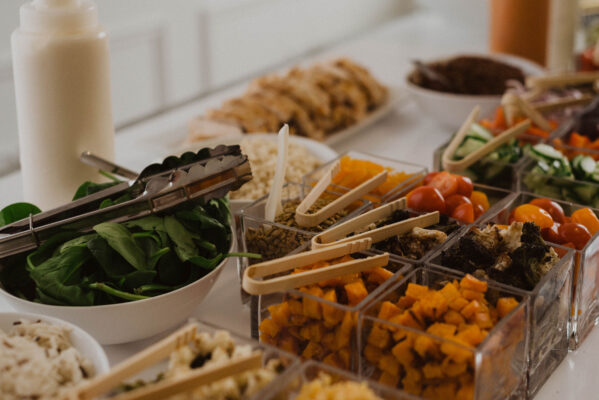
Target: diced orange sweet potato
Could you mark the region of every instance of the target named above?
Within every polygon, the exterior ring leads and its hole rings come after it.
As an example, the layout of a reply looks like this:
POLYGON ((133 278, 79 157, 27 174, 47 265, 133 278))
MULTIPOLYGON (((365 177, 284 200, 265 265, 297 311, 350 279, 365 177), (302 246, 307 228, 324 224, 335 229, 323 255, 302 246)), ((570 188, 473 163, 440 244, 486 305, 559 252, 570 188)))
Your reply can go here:
POLYGON ((286 328, 285 332, 289 334, 299 340, 304 340, 300 333, 300 327, 298 326, 294 326, 286 328))
POLYGON ((427 336, 423 335, 418 335, 414 341, 414 351, 420 355, 420 357, 425 358, 427 354, 431 354, 436 352, 436 345, 435 341, 431 338, 427 336))
POLYGON ((378 318, 384 320, 389 320, 393 317, 397 315, 401 314, 402 310, 398 307, 389 301, 384 301, 381 305, 378 315, 378 318))
POLYGON ((463 308, 460 312, 465 318, 469 319, 473 317, 475 313, 479 312, 481 308, 480 304, 477 300, 473 300, 468 303, 468 305, 463 308))
MULTIPOLYGON (((455 344, 448 342, 442 342, 440 349, 442 353, 443 353, 450 359, 457 363, 461 363, 466 361, 473 356, 472 352, 461 347, 455 344)), ((454 341, 459 342, 466 346, 469 346, 469 344, 455 337, 454 341)))
POLYGON ((442 323, 435 323, 428 327, 426 331, 430 334, 445 338, 452 338, 456 331, 456 326, 454 325, 442 323))
POLYGON ((518 302, 515 298, 511 297, 508 297, 504 298, 500 298, 497 302, 496 308, 499 316, 501 318, 505 317, 508 314, 515 308, 517 307, 519 303, 518 302))
POLYGON ((260 332, 266 333, 272 337, 276 337, 279 332, 280 332, 281 328, 275 323, 273 319, 269 318, 266 318, 260 323, 259 328, 260 332))
POLYGON ((402 379, 403 389, 408 392, 416 395, 420 395, 422 388, 422 376, 421 372, 417 369, 413 368, 407 368, 405 377, 402 379))
POLYGON ((319 344, 313 341, 310 341, 302 353, 301 356, 306 359, 321 360, 324 355, 325 351, 323 347, 319 344))
POLYGON ((288 323, 292 326, 296 327, 300 327, 304 325, 308 320, 308 317, 302 314, 292 314, 288 323))
POLYGON ((381 349, 377 347, 370 345, 366 345, 363 350, 363 354, 367 361, 374 364, 378 364, 378 360, 383 356, 383 353, 381 349))
POLYGON ((447 301, 443 295, 438 292, 433 292, 420 300, 420 304, 423 315, 428 318, 433 319, 437 319, 441 317, 448 309, 448 305, 447 301))
POLYGON ((299 344, 297 339, 290 335, 286 335, 282 337, 278 340, 277 348, 278 347, 283 350, 294 354, 299 354, 299 344))
POLYGON ((482 329, 489 329, 493 327, 494 325, 488 312, 479 312, 474 315, 474 321, 473 321, 476 325, 482 329))
POLYGON ((422 368, 423 375, 425 379, 432 379, 443 378, 443 372, 441 368, 441 365, 436 363, 426 363, 422 368))
POLYGON ((460 296, 452 300, 448 303, 449 308, 454 309, 452 310, 460 311, 466 306, 470 303, 469 302, 468 300, 460 296))
POLYGON ((291 299, 287 301, 289 309, 291 314, 297 314, 295 315, 303 314, 303 306, 301 301, 293 299, 291 299))
POLYGON ((379 360, 378 365, 379 369, 388 373, 395 376, 399 376, 400 370, 400 365, 396 358, 392 354, 388 354, 382 356, 379 360))
POLYGON ((276 346, 277 342, 276 339, 269 335, 263 332, 261 332, 259 337, 261 342, 264 343, 271 345, 276 346))
MULTIPOLYGON (((343 316, 343 311, 339 307, 333 306, 329 304, 322 304, 322 314, 325 325, 330 328, 336 326, 342 320, 343 316)), ((336 292, 333 288, 324 293, 323 297, 324 299, 337 304, 337 299, 336 292)))
POLYGON ((464 298, 468 300, 476 300, 480 302, 484 302, 484 293, 482 292, 476 291, 469 289, 462 289, 461 293, 463 297, 464 298))
POLYGON ((409 283, 407 288, 406 291, 405 295, 413 298, 414 299, 419 300, 426 297, 427 296, 429 292, 429 288, 425 286, 417 284, 411 283, 409 283))
POLYGON ((382 349, 388 346, 390 342, 390 333, 379 325, 375 324, 372 328, 368 336, 367 342, 371 345, 382 349))
POLYGON ((330 365, 334 367, 342 369, 346 368, 343 364, 341 360, 339 358, 335 353, 330 353, 321 361, 325 364, 326 364, 330 365))
POLYGON ((483 293, 487 291, 488 286, 487 282, 480 280, 469 274, 465 275, 460 282, 460 287, 463 289, 468 289, 479 292, 483 293))
POLYGON ((392 375, 384 371, 381 375, 378 380, 379 383, 393 387, 397 386, 399 382, 399 376, 397 375, 392 375))
POLYGON ((354 325, 352 314, 350 312, 346 312, 343 319, 342 323, 336 328, 335 333, 335 338, 334 349, 340 349, 349 345, 354 325))
MULTIPOLYGON (((304 297, 302 301, 303 303, 303 314, 309 318, 320 319, 322 318, 321 302, 307 297, 304 297)), ((306 288, 301 288, 300 290, 313 296, 319 297, 323 297, 324 294, 321 288, 317 286, 313 286, 306 288)))
POLYGON ((396 302, 397 307, 401 309, 405 309, 410 307, 418 300, 414 298, 407 296, 403 296, 396 302))
POLYGON ((470 346, 475 347, 482 342, 484 338, 478 325, 470 324, 469 323, 468 327, 460 331, 456 336, 456 337, 461 339, 470 346))
POLYGON ((446 323, 454 325, 457 327, 461 324, 465 323, 465 320, 463 316, 458 312, 454 310, 450 309, 445 314, 443 318, 446 323))
POLYGON ((335 348, 335 333, 331 332, 328 332, 324 334, 322 338, 321 343, 324 347, 330 350, 334 350, 335 348))
POLYGON ((309 325, 305 325, 301 327, 300 328, 300 337, 304 340, 310 340, 311 338, 310 328, 309 325))
POLYGON ((336 354, 339 359, 342 363, 343 364, 343 368, 347 369, 350 367, 351 357, 351 352, 349 347, 346 347, 339 349, 336 354))
POLYGON ((456 400, 472 400, 474 397, 474 388, 472 384, 468 384, 461 387, 458 391, 456 395, 456 400))
POLYGON ((445 285, 439 292, 441 294, 445 297, 448 302, 448 303, 457 298, 460 297, 460 293, 458 288, 455 284, 450 282, 445 285))
POLYGON ((347 284, 344 286, 348 299, 348 303, 350 306, 354 306, 358 304, 365 298, 368 296, 368 292, 362 280, 357 280, 357 281, 347 284))
POLYGON ((315 323, 310 324, 310 332, 311 340, 318 342, 322 342, 321 341, 325 333, 325 329, 323 325, 319 322, 315 322, 315 323))
POLYGON ((441 369, 444 375, 453 378, 457 377, 467 371, 467 362, 463 362, 457 363, 448 358, 446 358, 441 365, 441 369))
POLYGON ((282 303, 277 305, 268 306, 268 310, 274 322, 280 327, 285 327, 290 325, 290 315, 289 305, 286 301, 282 303))
POLYGON ((376 267, 366 272, 367 276, 367 281, 370 282, 375 283, 380 285, 393 276, 393 273, 385 268, 381 267, 376 267))
POLYGON ((410 310, 406 310, 400 315, 395 316, 390 319, 390 322, 401 325, 418 329, 422 329, 421 325, 415 317, 415 314, 410 310))
POLYGON ((405 340, 398 343, 392 348, 392 353, 397 360, 406 368, 411 367, 411 365, 414 360, 414 355, 412 352, 412 340, 405 340))

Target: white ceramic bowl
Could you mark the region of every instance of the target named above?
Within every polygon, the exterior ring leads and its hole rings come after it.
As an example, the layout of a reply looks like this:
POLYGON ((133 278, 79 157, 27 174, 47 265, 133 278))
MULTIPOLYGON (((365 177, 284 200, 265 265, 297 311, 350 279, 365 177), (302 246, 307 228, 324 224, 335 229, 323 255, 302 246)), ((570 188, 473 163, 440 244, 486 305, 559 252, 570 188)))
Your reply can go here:
MULTIPOLYGON (((116 304, 83 307, 47 305, 25 300, 15 296, 0 287, 0 296, 16 310, 21 311, 51 316, 65 320, 79 326, 88 332, 103 345, 123 343, 139 340, 152 336, 175 326, 188 318, 202 300, 206 297, 225 265, 230 259, 226 258, 212 271, 205 276, 188 285, 168 293, 142 300, 116 304)), ((235 248, 234 233, 230 253, 235 248)))
MULTIPOLYGON (((411 96, 419 106, 425 115, 431 117, 444 127, 453 130, 459 128, 464 120, 476 105, 479 105, 481 109, 480 115, 485 116, 491 114, 501 102, 502 95, 470 95, 446 93, 420 87, 410 82, 408 78, 413 71, 406 76, 406 84, 411 96)), ((496 54, 457 54, 432 60, 428 60, 422 61, 427 64, 438 62, 460 56, 472 56, 489 58, 495 60, 520 68, 523 72, 525 76, 534 75, 540 75, 545 73, 543 67, 531 61, 515 56, 504 54, 494 53, 496 54)))
POLYGON ((102 374, 108 372, 110 368, 108 360, 104 351, 100 344, 89 334, 85 331, 77 326, 62 320, 38 314, 31 313, 9 312, 0 312, 0 331, 8 332, 12 329, 13 323, 22 319, 33 321, 41 320, 43 322, 54 325, 62 325, 71 328, 70 338, 73 345, 82 355, 93 363, 96 375, 102 374))

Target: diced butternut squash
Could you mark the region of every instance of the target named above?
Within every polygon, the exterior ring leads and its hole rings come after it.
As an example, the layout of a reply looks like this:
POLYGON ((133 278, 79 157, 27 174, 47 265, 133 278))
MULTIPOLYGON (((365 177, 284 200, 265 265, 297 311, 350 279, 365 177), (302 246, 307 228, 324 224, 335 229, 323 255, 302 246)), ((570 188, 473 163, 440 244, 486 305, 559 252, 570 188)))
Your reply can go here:
MULTIPOLYGON (((340 323, 343 318, 343 311, 338 307, 328 304, 322 304, 322 314, 325 325, 330 328, 335 326, 340 323)), ((337 304, 337 298, 335 289, 330 289, 324 293, 324 299, 337 304)))
POLYGON ((458 288, 455 284, 450 282, 445 285, 439 292, 445 297, 448 302, 449 303, 459 297, 460 297, 460 293, 458 288))
POLYGON ((440 323, 435 323, 428 327, 426 331, 430 334, 445 338, 452 338, 456 331, 456 326, 450 324, 440 323))
POLYGON ((456 336, 456 337, 461 339, 471 347, 475 347, 482 342, 484 338, 478 325, 473 324, 469 324, 466 328, 460 331, 456 336))
POLYGON ((384 301, 381 305, 378 315, 378 318, 384 320, 389 320, 393 317, 397 315, 401 314, 402 310, 391 302, 389 301, 384 301))
POLYGON ((277 305, 268 306, 268 310, 274 322, 280 327, 285 327, 290 325, 290 311, 288 302, 284 302, 277 305))
POLYGON ((346 312, 343 319, 342 323, 336 328, 335 332, 335 336, 334 349, 340 349, 344 347, 349 346, 354 325, 353 320, 352 314, 350 312, 346 312))
POLYGON ((441 365, 436 363, 426 363, 422 368, 423 375, 425 379, 436 379, 443 378, 443 372, 441 368, 441 365))
POLYGON ((303 314, 303 306, 301 301, 293 299, 291 299, 287 301, 289 309, 291 314, 299 315, 303 314))
POLYGON ((482 292, 472 290, 468 289, 462 289, 461 293, 464 298, 468 300, 476 300, 480 302, 484 302, 484 293, 482 292))
POLYGON ((448 358, 446 358, 441 365, 441 369, 444 375, 452 378, 457 377, 466 372, 467 368, 467 362, 463 362, 457 363, 448 358))
POLYGON ((496 308, 499 316, 501 318, 505 317, 508 314, 515 308, 517 307, 519 303, 518 302, 515 298, 511 297, 508 297, 504 298, 500 298, 497 302, 496 308))
POLYGON ((372 328, 368 336, 367 342, 371 345, 382 349, 387 347, 391 339, 389 331, 386 330, 376 323, 372 328))
POLYGON ((290 335, 286 335, 286 336, 281 337, 278 342, 277 347, 281 348, 283 350, 293 354, 299 354, 299 343, 297 339, 290 335))
POLYGON ((330 353, 321 361, 325 364, 331 365, 331 366, 342 369, 346 368, 343 364, 341 360, 339 358, 335 353, 330 353))
POLYGON ((392 353, 397 360, 406 368, 411 367, 411 365, 414 360, 414 355, 412 351, 413 346, 411 340, 405 340, 398 343, 392 348, 392 353))
POLYGON ((323 335, 321 343, 325 348, 332 351, 335 350, 335 333, 333 332, 328 332, 323 335))
POLYGON ((488 286, 487 282, 480 280, 469 274, 465 275, 460 282, 460 287, 463 289, 468 289, 482 293, 486 293, 488 286))
POLYGON ((436 349, 436 345, 435 341, 431 338, 427 336, 423 335, 418 335, 414 341, 414 351, 422 358, 426 358, 428 353, 434 353, 436 349))
POLYGON ((324 355, 324 348, 319 344, 313 341, 310 341, 302 353, 302 357, 306 359, 321 360, 324 355))
POLYGON ((339 359, 342 363, 343 364, 343 368, 348 369, 349 369, 351 360, 351 352, 349 347, 346 347, 339 349, 336 354, 339 359))
POLYGON ((376 365, 378 364, 378 360, 383 356, 382 350, 380 348, 370 345, 366 345, 363 350, 363 354, 367 361, 371 363, 376 365))
POLYGON ((383 356, 379 359, 378 366, 381 370, 395 376, 399 376, 400 370, 400 365, 396 358, 392 354, 388 354, 383 356))
POLYGON ((397 386, 399 382, 399 376, 397 375, 392 375, 384 371, 381 375, 378 380, 379 383, 393 387, 397 386))
POLYGON ((481 309, 480 303, 475 300, 473 300, 468 303, 468 305, 463 308, 460 312, 466 319, 469 319, 473 317, 475 313, 479 312, 481 309))
MULTIPOLYGON (((303 314, 307 317, 317 319, 322 319, 322 313, 321 302, 317 300, 306 297, 304 297, 302 301, 303 303, 303 314)), ((316 286, 305 288, 299 289, 313 296, 319 297, 323 297, 324 294, 321 288, 316 286)))
POLYGON ((449 309, 445 314, 443 318, 446 323, 451 324, 457 327, 461 324, 465 323, 465 320, 463 316, 458 312, 452 309, 449 309))
POLYGON ((470 303, 469 302, 468 300, 460 296, 461 297, 456 298, 448 303, 449 308, 450 308, 456 311, 460 311, 466 306, 470 303))
POLYGON ((444 296, 438 292, 434 292, 429 295, 421 299, 420 298, 420 303, 423 315, 428 318, 435 320, 440 318, 448 309, 448 305, 447 301, 444 296))
POLYGON ((419 300, 426 297, 427 296, 429 292, 429 288, 425 286, 417 284, 411 283, 409 283, 407 288, 406 291, 405 295, 417 300, 419 300))
POLYGON ((474 388, 472 384, 468 384, 470 385, 465 385, 461 387, 458 391, 456 395, 456 400, 472 400, 474 397, 474 388))
POLYGON ((273 319, 269 318, 266 318, 260 323, 259 328, 260 332, 265 333, 269 335, 274 338, 280 332, 281 328, 275 323, 273 319))
POLYGON ((367 281, 370 282, 375 283, 380 285, 393 276, 392 272, 386 269, 381 267, 377 267, 366 272, 367 276, 367 281))
POLYGON ((347 283, 344 287, 348 298, 348 302, 350 306, 354 306, 358 304, 368 296, 368 292, 362 280, 359 280, 348 284, 347 283))

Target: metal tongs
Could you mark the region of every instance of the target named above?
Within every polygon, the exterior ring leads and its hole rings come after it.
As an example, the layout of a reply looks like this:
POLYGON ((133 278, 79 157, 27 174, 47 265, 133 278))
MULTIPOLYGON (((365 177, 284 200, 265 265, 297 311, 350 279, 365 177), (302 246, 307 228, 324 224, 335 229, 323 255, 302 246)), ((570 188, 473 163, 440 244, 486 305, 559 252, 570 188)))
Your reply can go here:
POLYGON ((204 148, 196 153, 186 152, 179 157, 169 156, 162 163, 149 165, 133 180, 124 182, 56 208, 13 223, 0 228, 0 258, 35 249, 41 243, 56 233, 68 230, 83 232, 91 231, 93 226, 102 222, 123 222, 157 212, 164 211, 189 200, 208 200, 224 196, 231 190, 235 190, 252 178, 250 164, 238 145, 227 146, 221 145, 212 149, 204 148), (99 209, 101 203, 107 199, 116 199, 127 193, 131 199, 105 208, 99 209))

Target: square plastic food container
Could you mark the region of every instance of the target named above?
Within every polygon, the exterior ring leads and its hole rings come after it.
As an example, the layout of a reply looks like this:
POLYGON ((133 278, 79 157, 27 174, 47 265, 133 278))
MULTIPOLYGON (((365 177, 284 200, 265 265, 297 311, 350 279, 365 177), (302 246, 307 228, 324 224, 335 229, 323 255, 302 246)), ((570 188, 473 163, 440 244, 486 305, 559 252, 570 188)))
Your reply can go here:
MULTIPOLYGON (((574 250, 573 291, 571 314, 571 330, 570 349, 576 349, 586 337, 594 326, 599 322, 599 233, 596 233, 581 250, 574 250)), ((493 215, 489 215, 482 223, 491 222, 507 225, 511 211, 521 204, 526 204, 540 197, 527 193, 521 193, 506 204, 504 209, 493 215)), ((553 200, 563 208, 565 214, 568 218, 574 211, 586 207, 568 202, 553 200)), ((599 210, 591 209, 594 214, 599 216, 599 210)))
MULTIPOLYGON (((571 308, 574 253, 571 249, 556 245, 552 246, 565 253, 560 260, 541 280, 531 292, 491 280, 488 281, 509 291, 530 297, 528 360, 528 384, 527 393, 531 398, 535 394, 568 353, 570 332, 570 312, 571 308)), ((457 244, 461 237, 455 237, 427 262, 426 267, 452 273, 464 274, 462 272, 453 270, 442 265, 441 257, 443 252, 457 244)))
MULTIPOLYGON (((369 380, 362 379, 355 375, 346 371, 323 364, 312 361, 308 361, 282 377, 273 385, 269 387, 269 393, 263 400, 291 400, 296 399, 302 388, 302 386, 315 381, 324 375, 331 378, 331 383, 353 382, 357 382, 369 388, 375 395, 384 400, 418 400, 419 398, 397 390, 381 385, 369 380)), ((335 394, 335 399, 342 399, 347 398, 347 392, 340 392, 335 394)), ((320 392, 319 388, 315 386, 314 391, 320 392)))
MULTIPOLYGON (((443 335, 441 328, 452 328, 451 322, 431 324, 426 331, 412 327, 407 323, 398 323, 390 322, 393 318, 380 319, 381 315, 388 315, 389 302, 395 303, 405 294, 409 284, 413 283, 437 290, 442 289, 446 283, 461 279, 462 275, 433 269, 417 268, 400 281, 394 284, 366 308, 360 317, 360 375, 425 398, 452 399, 498 399, 519 398, 525 393, 528 323, 528 296, 490 283, 484 296, 494 306, 500 297, 512 297, 519 303, 493 326, 482 341, 475 348, 462 341, 476 331, 474 324, 463 330, 463 338, 453 339, 454 332, 443 335)), ((448 307, 445 316, 452 312, 459 314, 448 307)), ((420 318, 409 312, 413 319, 420 318)), ((398 322, 403 322, 407 318, 399 318, 398 322)), ((439 310, 432 308, 435 313, 439 310)))
MULTIPOLYGON (((252 336, 307 360, 321 361, 327 364, 351 371, 357 371, 358 362, 357 331, 358 314, 374 299, 388 287, 401 279, 411 270, 412 266, 390 260, 386 268, 394 274, 375 284, 376 288, 355 305, 346 305, 336 301, 346 295, 341 285, 321 283, 297 289, 283 291, 265 295, 254 296, 257 300, 257 308, 252 310, 252 336), (335 300, 328 297, 334 294, 335 300)), ((352 255, 359 257, 361 253, 352 255)), ((365 252, 362 256, 369 255, 365 252)))
MULTIPOLYGON (((516 191, 518 187, 518 171, 522 165, 526 162, 527 157, 523 154, 519 160, 512 163, 496 160, 481 160, 464 170, 456 173, 471 178, 473 182, 510 190, 516 191)), ((442 160, 442 156, 450 141, 448 141, 434 151, 433 156, 433 170, 438 171, 443 171, 442 160)), ((521 139, 531 144, 544 143, 547 139, 529 135, 521 135, 521 139)))
MULTIPOLYGON (((322 165, 318 168, 304 176, 303 183, 311 188, 330 167, 334 163, 346 157, 353 159, 360 160, 369 161, 391 169, 390 174, 397 173, 404 173, 412 175, 404 180, 395 184, 385 182, 382 186, 385 185, 385 193, 370 193, 365 198, 376 204, 385 202, 392 198, 398 198, 404 196, 413 187, 424 178, 427 170, 424 166, 418 165, 360 152, 356 151, 349 151, 341 155, 336 159, 322 165)), ((334 184, 332 186, 333 190, 340 193, 344 193, 350 189, 346 186, 334 184)), ((366 181, 366 174, 362 181, 366 181)), ((381 190, 380 187, 376 190, 381 190)))

